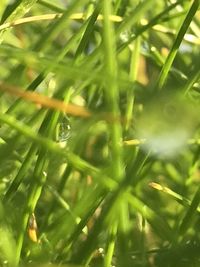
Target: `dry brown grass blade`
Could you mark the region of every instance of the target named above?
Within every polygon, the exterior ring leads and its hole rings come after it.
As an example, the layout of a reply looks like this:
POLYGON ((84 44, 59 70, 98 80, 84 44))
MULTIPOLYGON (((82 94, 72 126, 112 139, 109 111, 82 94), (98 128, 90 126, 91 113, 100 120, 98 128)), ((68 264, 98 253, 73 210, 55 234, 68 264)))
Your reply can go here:
POLYGON ((32 102, 43 107, 44 107, 61 111, 74 116, 77 116, 86 118, 91 116, 92 115, 90 111, 83 107, 72 104, 67 104, 62 101, 59 100, 54 98, 51 98, 42 94, 30 91, 24 91, 17 87, 6 84, 0 84, 0 90, 8 94, 13 95, 32 102))

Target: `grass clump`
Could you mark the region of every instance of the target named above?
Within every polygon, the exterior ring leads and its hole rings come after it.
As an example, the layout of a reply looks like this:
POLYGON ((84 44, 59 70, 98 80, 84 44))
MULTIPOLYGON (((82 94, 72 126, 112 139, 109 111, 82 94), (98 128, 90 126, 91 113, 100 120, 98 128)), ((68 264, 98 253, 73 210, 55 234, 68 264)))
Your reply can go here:
POLYGON ((126 266, 156 267, 163 266, 198 266, 200 260, 199 256, 200 238, 198 233, 200 192, 199 185, 199 109, 200 77, 198 56, 200 44, 199 1, 129 1, 91 1, 85 0, 69 1, 23 0, 8 4, 3 0, 0 8, 1 18, 0 72, 1 77, 0 90, 1 103, 0 116, 0 237, 0 266, 126 266))

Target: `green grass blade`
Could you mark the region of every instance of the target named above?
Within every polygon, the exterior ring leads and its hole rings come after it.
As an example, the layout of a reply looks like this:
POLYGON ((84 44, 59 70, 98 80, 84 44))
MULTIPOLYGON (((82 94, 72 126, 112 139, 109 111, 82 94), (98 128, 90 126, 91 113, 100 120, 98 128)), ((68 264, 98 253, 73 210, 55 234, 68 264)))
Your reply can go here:
POLYGON ((32 7, 38 0, 17 0, 10 4, 9 4, 5 10, 3 15, 2 16, 1 23, 4 23, 6 21, 13 21, 18 18, 23 17, 32 7))
POLYGON ((194 84, 200 80, 200 71, 198 71, 194 73, 193 77, 189 80, 188 81, 183 89, 184 94, 187 95, 192 88, 194 84))
POLYGON ((78 6, 82 5, 87 1, 85 0, 77 0, 76 2, 72 2, 71 6, 63 13, 62 17, 58 19, 58 21, 54 23, 52 27, 50 27, 49 31, 48 29, 42 38, 38 41, 34 48, 35 51, 39 51, 47 49, 51 42, 58 34, 61 31, 69 24, 69 19, 71 14, 75 11, 78 6))
POLYGON ((50 1, 42 0, 38 0, 38 4, 40 4, 42 6, 46 7, 55 12, 61 13, 65 11, 65 9, 60 7, 61 6, 59 6, 55 4, 50 1))
POLYGON ((200 201, 200 187, 199 187, 196 192, 191 202, 191 204, 184 217, 180 225, 179 230, 180 235, 183 236, 189 228, 190 227, 192 226, 193 220, 199 205, 200 201))
POLYGON ((161 12, 148 22, 147 25, 139 27, 138 28, 136 31, 137 32, 126 41, 121 44, 118 49, 118 52, 120 52, 122 51, 130 44, 139 36, 140 36, 146 31, 151 28, 155 25, 159 23, 166 15, 167 14, 172 10, 179 4, 184 1, 183 0, 179 1, 178 1, 168 6, 165 10, 161 12))
MULTIPOLYGON (((131 53, 130 69, 129 74, 130 80, 134 82, 135 81, 137 80, 137 77, 139 69, 139 63, 140 49, 141 41, 140 37, 138 37, 133 44, 132 50, 131 53)), ((126 115, 126 124, 125 129, 128 130, 130 126, 130 124, 132 120, 134 105, 134 92, 133 88, 130 88, 127 92, 127 96, 126 115)))
MULTIPOLYGON (((116 45, 114 29, 112 24, 109 18, 109 15, 112 14, 111 3, 106 0, 103 3, 103 12, 104 18, 103 31, 104 53, 104 58, 106 71, 107 71, 105 95, 107 100, 107 108, 111 113, 114 118, 118 118, 120 113, 118 105, 119 97, 119 91, 117 82, 118 68, 116 61, 116 45)), ((111 137, 111 150, 112 160, 114 164, 112 167, 113 176, 114 176, 116 180, 120 180, 123 173, 122 169, 121 154, 121 148, 119 144, 121 137, 122 133, 121 132, 121 127, 118 121, 110 125, 111 137)))
POLYGON ((110 267, 112 264, 112 260, 114 252, 115 244, 117 232, 117 224, 115 221, 111 228, 109 232, 109 235, 107 244, 107 248, 105 252, 104 265, 104 267, 110 267))
POLYGON ((140 2, 136 8, 134 10, 129 16, 130 17, 125 18, 123 22, 119 27, 117 30, 117 34, 119 34, 125 30, 126 30, 131 26, 138 22, 141 17, 152 5, 154 1, 150 0, 148 1, 140 2))
POLYGON ((156 229, 157 234, 161 236, 165 240, 172 241, 173 233, 171 228, 167 222, 161 217, 160 217, 158 213, 147 206, 144 206, 144 203, 133 195, 128 194, 127 197, 129 202, 133 207, 136 210, 149 222, 152 227, 152 228, 156 229))
POLYGON ((101 174, 97 168, 96 168, 73 153, 61 148, 58 144, 51 140, 33 132, 31 128, 21 122, 17 121, 14 117, 7 114, 1 114, 0 112, 0 121, 1 121, 9 125, 31 140, 42 147, 56 154, 56 153, 62 156, 68 160, 72 165, 73 166, 80 170, 84 171, 88 171, 94 174, 94 178, 95 176, 100 182, 100 183, 105 185, 106 187, 114 189, 116 186, 116 182, 112 179, 103 174, 101 177, 101 174))
POLYGON ((88 18, 88 23, 87 27, 79 44, 79 45, 76 50, 75 56, 76 60, 84 51, 89 43, 89 41, 94 30, 95 23, 99 14, 99 6, 97 6, 94 10, 92 15, 88 18))
POLYGON ((158 89, 162 89, 162 88, 165 83, 170 69, 172 65, 178 51, 180 45, 188 28, 190 25, 191 21, 192 21, 195 14, 198 9, 199 5, 199 1, 198 0, 194 0, 190 7, 182 24, 177 34, 177 36, 170 51, 169 55, 168 55, 164 65, 163 66, 161 71, 160 74, 158 82, 158 89))

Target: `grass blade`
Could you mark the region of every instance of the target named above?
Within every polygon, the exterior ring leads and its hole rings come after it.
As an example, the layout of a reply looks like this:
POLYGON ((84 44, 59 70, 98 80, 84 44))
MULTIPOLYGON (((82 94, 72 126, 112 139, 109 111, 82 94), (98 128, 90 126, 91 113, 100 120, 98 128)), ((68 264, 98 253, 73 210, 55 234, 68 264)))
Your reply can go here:
POLYGON ((191 5, 181 26, 177 34, 177 36, 170 51, 169 55, 168 55, 164 65, 163 66, 161 71, 160 74, 158 82, 158 89, 162 89, 162 88, 165 83, 170 69, 172 65, 178 51, 180 45, 188 28, 190 25, 191 21, 192 21, 195 14, 198 9, 199 5, 199 1, 198 0, 194 0, 191 5))

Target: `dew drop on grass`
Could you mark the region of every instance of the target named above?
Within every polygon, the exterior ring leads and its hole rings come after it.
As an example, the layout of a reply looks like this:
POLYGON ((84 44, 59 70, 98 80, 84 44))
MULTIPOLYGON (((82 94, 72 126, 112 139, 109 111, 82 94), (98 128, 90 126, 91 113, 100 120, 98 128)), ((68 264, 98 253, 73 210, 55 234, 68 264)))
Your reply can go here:
POLYGON ((59 121, 59 122, 57 126, 56 133, 56 141, 59 142, 65 142, 69 139, 70 135, 71 128, 69 119, 65 116, 59 121))

